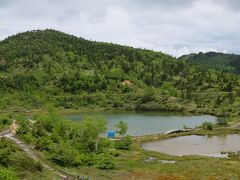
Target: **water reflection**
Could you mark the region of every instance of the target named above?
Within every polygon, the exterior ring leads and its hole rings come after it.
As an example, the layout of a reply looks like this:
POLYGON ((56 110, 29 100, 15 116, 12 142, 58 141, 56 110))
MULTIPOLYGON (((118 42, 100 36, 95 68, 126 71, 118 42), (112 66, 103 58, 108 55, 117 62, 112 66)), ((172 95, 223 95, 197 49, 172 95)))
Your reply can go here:
POLYGON ((182 114, 183 113, 163 112, 102 112, 98 113, 94 113, 84 114, 70 114, 64 115, 68 118, 75 121, 81 121, 84 115, 97 116, 103 117, 107 120, 108 124, 107 125, 108 129, 114 130, 117 123, 122 120, 127 123, 129 128, 127 133, 131 135, 137 136, 142 135, 158 133, 163 133, 170 130, 175 129, 183 129, 184 125, 188 127, 193 128, 200 125, 204 122, 208 121, 209 122, 215 122, 216 117, 208 115, 198 115, 198 116, 182 114))

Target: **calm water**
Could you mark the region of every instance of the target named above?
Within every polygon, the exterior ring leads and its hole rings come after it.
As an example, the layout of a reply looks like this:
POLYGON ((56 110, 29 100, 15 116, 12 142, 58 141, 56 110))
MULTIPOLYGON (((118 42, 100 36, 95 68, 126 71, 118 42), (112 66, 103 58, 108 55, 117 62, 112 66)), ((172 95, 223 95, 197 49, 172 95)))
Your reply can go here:
MULTIPOLYGON (((101 113, 91 113, 91 115, 105 118, 107 121, 107 127, 109 130, 113 130, 117 129, 114 126, 121 120, 128 123, 128 130, 127 134, 136 136, 157 133, 164 132, 168 131, 172 129, 183 129, 184 124, 185 125, 192 128, 196 126, 200 125, 204 122, 208 121, 209 122, 215 122, 216 117, 208 115, 193 116, 185 115, 178 113, 167 112, 163 113, 155 112, 103 112, 101 113)), ((72 120, 76 121, 80 121, 85 114, 67 114, 66 117, 72 120)))
POLYGON ((225 157, 228 155, 221 154, 221 151, 226 151, 226 152, 230 151, 235 152, 240 151, 240 135, 236 135, 206 136, 197 136, 195 135, 178 137, 164 140, 160 140, 146 143, 142 144, 142 147, 147 150, 150 150, 178 156, 187 155, 199 155, 217 157, 225 157))

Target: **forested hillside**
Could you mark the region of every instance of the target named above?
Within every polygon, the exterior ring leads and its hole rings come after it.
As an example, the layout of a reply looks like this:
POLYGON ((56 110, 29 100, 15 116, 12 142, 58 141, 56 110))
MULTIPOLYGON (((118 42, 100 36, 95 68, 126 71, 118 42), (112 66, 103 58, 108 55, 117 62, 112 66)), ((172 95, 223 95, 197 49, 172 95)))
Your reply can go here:
POLYGON ((194 111, 198 109, 215 113, 216 109, 227 107, 223 112, 230 111, 239 105, 240 87, 240 81, 238 75, 197 67, 185 61, 179 61, 174 58, 163 53, 117 45, 109 43, 101 43, 86 40, 53 30, 46 30, 42 31, 34 31, 17 34, 0 42, 0 87, 1 95, 0 109, 12 108, 16 110, 18 108, 25 109, 40 108, 50 102, 61 108, 69 108, 71 109, 85 107, 94 108, 98 107, 133 110, 177 110, 181 111, 185 110, 194 111))
POLYGON ((179 60, 185 60, 189 62, 201 66, 199 67, 207 68, 211 68, 219 71, 236 73, 240 74, 240 55, 228 54, 219 53, 215 52, 209 52, 207 53, 201 53, 195 54, 185 55, 179 58, 179 60))

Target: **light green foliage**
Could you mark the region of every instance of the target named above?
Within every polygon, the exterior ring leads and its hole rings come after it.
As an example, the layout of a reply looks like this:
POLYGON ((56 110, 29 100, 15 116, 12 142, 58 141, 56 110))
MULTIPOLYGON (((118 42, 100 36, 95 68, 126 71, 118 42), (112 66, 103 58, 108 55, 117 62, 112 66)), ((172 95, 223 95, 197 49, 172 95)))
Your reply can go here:
POLYGON ((161 88, 163 91, 163 92, 172 96, 177 96, 177 89, 170 84, 172 83, 165 82, 161 87, 161 88))
POLYGON ((145 103, 151 101, 153 101, 154 100, 156 95, 155 92, 154 88, 146 88, 142 97, 141 98, 140 104, 141 103, 145 103))
MULTIPOLYGON (((98 145, 99 139, 100 134, 104 133, 106 130, 106 121, 103 119, 98 119, 90 117, 86 117, 82 120, 84 121, 81 123, 82 132, 81 133, 81 138, 83 138, 85 143, 89 145, 93 144, 95 145, 94 148, 95 151, 98 151, 98 145)), ((92 151, 93 150, 92 147, 88 147, 88 150, 92 151)))
POLYGON ((132 143, 132 140, 130 136, 127 136, 122 139, 117 141, 115 141, 115 148, 118 149, 125 150, 129 150, 132 143))
POLYGON ((75 123, 63 118, 64 117, 59 116, 55 110, 51 110, 48 114, 37 114, 33 117, 33 121, 28 121, 23 119, 20 121, 18 121, 19 125, 19 130, 17 134, 23 139, 28 142, 34 145, 36 149, 46 153, 48 159, 53 162, 61 166, 69 167, 80 166, 87 166, 92 165, 97 162, 90 156, 99 156, 93 154, 99 152, 110 147, 109 140, 99 137, 105 132, 106 128, 106 122, 104 119, 93 117, 84 117, 82 123, 75 123))
POLYGON ((127 132, 128 128, 128 124, 122 121, 119 122, 119 123, 114 126, 116 127, 120 130, 116 131, 122 136, 124 136, 127 132))
POLYGON ((0 166, 0 179, 3 180, 15 180, 19 179, 17 176, 17 174, 14 170, 5 168, 1 168, 0 166))
POLYGON ((32 124, 30 123, 29 122, 27 118, 26 118, 22 115, 17 115, 19 116, 15 117, 17 121, 17 123, 21 125, 22 126, 19 126, 17 130, 17 134, 21 135, 20 134, 24 135, 22 134, 27 134, 31 129, 32 128, 32 124))
POLYGON ((76 166, 90 166, 94 164, 95 164, 93 156, 95 155, 93 154, 80 153, 76 156, 75 161, 76 166))
POLYGON ((95 162, 96 160, 96 166, 100 169, 113 169, 115 166, 113 162, 113 159, 111 158, 112 157, 106 154, 100 154, 96 157, 95 162))
POLYGON ((55 144, 51 146, 49 152, 51 152, 50 155, 49 159, 55 163, 61 166, 74 166, 75 164, 75 160, 77 156, 78 153, 76 149, 71 146, 70 144, 66 143, 62 142, 64 143, 59 144, 55 144))

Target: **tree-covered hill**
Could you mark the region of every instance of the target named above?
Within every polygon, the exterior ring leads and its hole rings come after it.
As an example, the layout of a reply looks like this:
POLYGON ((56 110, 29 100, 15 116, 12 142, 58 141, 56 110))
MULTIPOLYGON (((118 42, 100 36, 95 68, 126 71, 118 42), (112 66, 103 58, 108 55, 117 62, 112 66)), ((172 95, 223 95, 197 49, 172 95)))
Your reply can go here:
POLYGON ((236 73, 240 74, 240 55, 231 54, 227 54, 215 52, 201 53, 201 52, 197 54, 195 54, 185 55, 180 57, 179 60, 185 60, 191 63, 193 63, 205 68, 205 67, 210 68, 214 68, 212 69, 219 70, 225 72, 229 72, 236 73))
POLYGON ((240 94, 240 83, 238 75, 200 68, 193 65, 185 61, 179 61, 172 57, 163 53, 117 45, 109 43, 94 42, 53 30, 45 30, 41 31, 32 31, 18 34, 10 37, 0 42, 0 109, 20 107, 24 109, 40 108, 49 101, 58 107, 69 108, 91 107, 116 108, 134 110, 186 110, 186 107, 212 109, 208 107, 219 107, 223 104, 229 104, 229 102, 236 106, 233 102, 238 102, 238 98, 240 94))
MULTIPOLYGON (((149 69, 155 59, 156 63, 159 59, 168 61, 172 61, 173 58, 164 54, 146 50, 135 49, 128 47, 121 46, 108 43, 99 43, 89 41, 52 30, 47 30, 43 31, 35 31, 23 33, 8 38, 0 43, 0 52, 1 64, 0 66, 2 78, 6 78, 6 88, 8 84, 14 88, 22 91, 25 88, 36 88, 47 83, 56 85, 62 90, 78 93, 78 91, 84 90, 88 90, 91 92, 98 90, 105 90, 106 82, 104 81, 130 79, 137 76, 144 78, 144 72, 149 69), (91 87, 92 83, 82 83, 82 81, 92 81, 95 83, 94 79, 102 83, 96 87, 91 87), (75 80, 75 84, 71 87, 67 85, 71 81, 75 80), (4 76, 10 72, 13 78, 11 78, 4 76), (10 81, 16 81, 13 83, 10 81)), ((146 81, 148 81, 148 77, 145 77, 146 81)))

